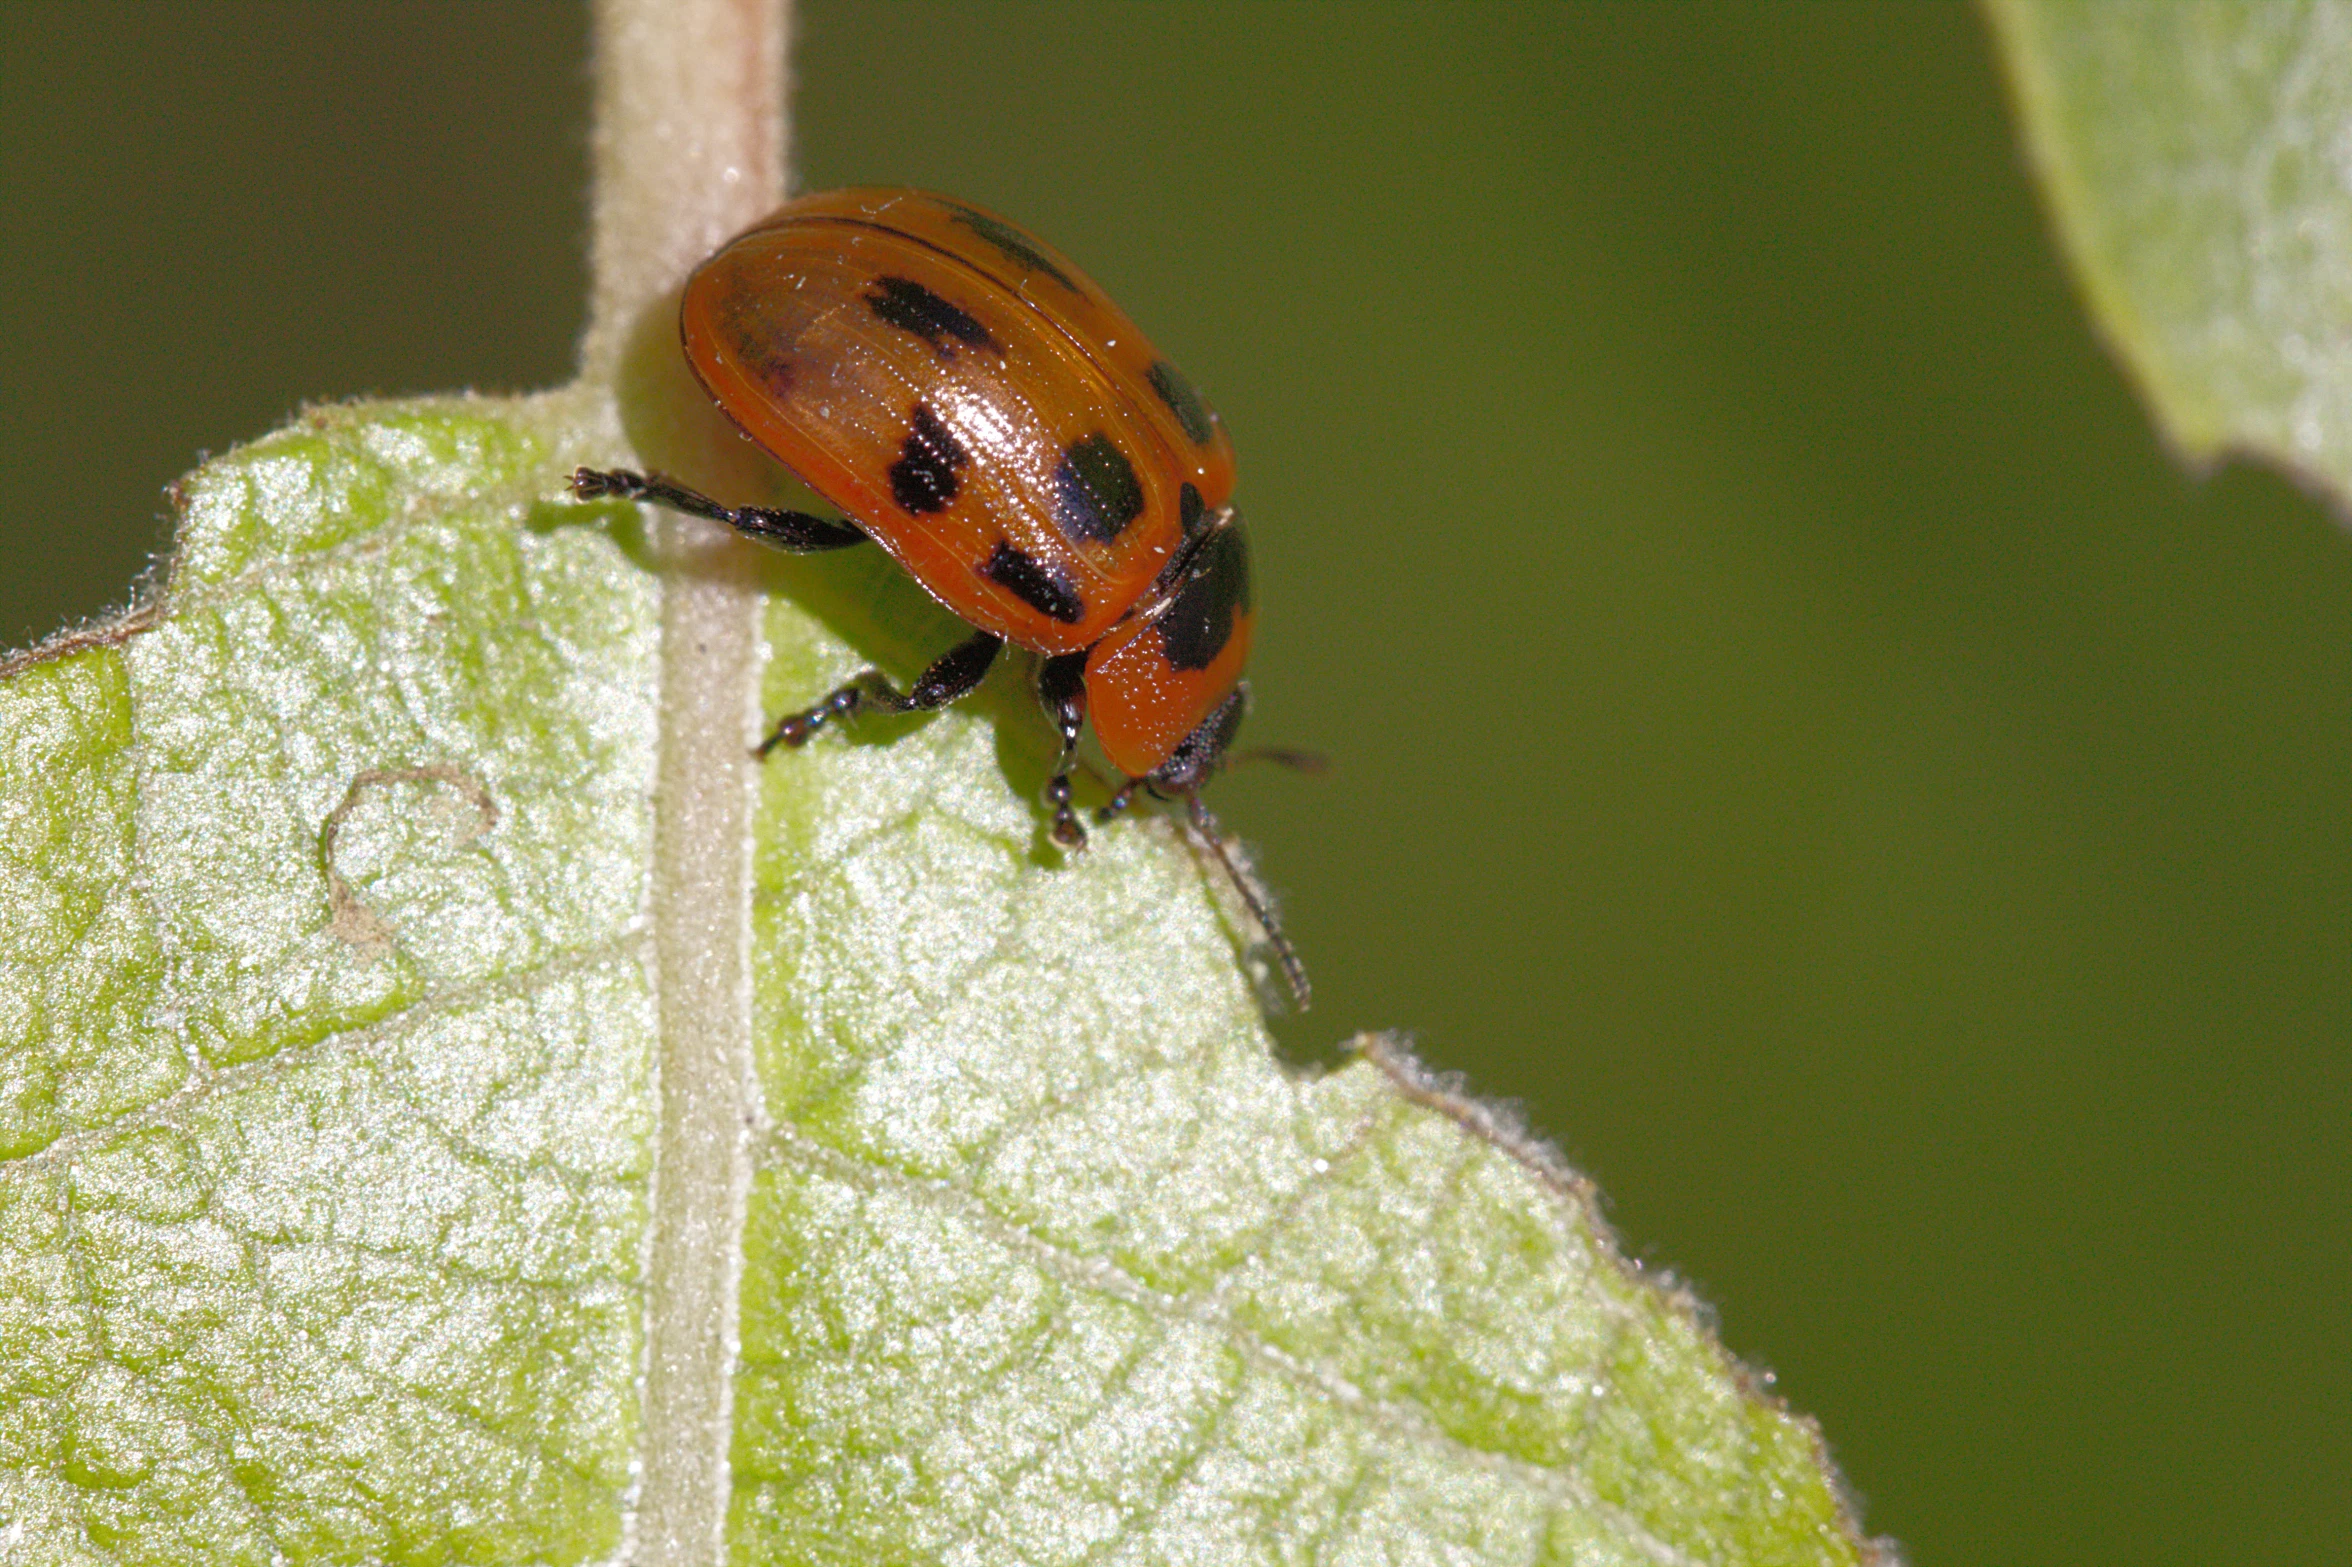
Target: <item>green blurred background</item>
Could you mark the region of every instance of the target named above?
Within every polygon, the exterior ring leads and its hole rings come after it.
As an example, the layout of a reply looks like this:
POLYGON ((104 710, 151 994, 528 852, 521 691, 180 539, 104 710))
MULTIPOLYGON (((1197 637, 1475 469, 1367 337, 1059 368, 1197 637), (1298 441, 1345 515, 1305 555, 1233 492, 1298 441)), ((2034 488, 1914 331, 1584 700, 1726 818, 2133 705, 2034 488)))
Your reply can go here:
MULTIPOLYGON (((2281 480, 2242 468, 2194 481, 2169 461, 2082 318, 2023 175, 1982 25, 1959 5, 876 5, 806 0, 796 58, 802 179, 935 185, 999 208, 1078 256, 1220 403, 1238 438, 1263 587, 1255 737, 1329 751, 1329 779, 1244 771, 1219 786, 1220 811, 1258 844, 1322 999, 1283 1035, 1302 1054, 1362 1027, 1410 1028, 1431 1060, 1509 1098, 1603 1183, 1629 1245, 1712 1300, 1728 1340, 1821 1421, 1875 1528, 1903 1539, 1917 1564, 2352 1561, 2352 539, 2281 480)), ((102 5, 0 9, 0 189, 7 215, 0 640, 19 642, 116 601, 164 537, 159 489, 198 455, 262 433, 306 397, 545 385, 566 377, 583 298, 584 22, 572 4, 102 5)))

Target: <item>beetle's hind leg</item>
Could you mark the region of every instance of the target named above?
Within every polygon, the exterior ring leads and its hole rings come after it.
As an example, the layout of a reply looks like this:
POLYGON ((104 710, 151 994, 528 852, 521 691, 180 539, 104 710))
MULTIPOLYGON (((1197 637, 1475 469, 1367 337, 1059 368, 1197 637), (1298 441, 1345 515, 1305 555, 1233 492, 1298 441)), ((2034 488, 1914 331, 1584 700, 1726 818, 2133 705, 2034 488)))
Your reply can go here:
POLYGON ((978 688, 1002 646, 1001 638, 981 631, 952 649, 927 668, 907 693, 900 693, 880 670, 867 669, 809 708, 783 717, 753 753, 763 760, 777 745, 798 748, 825 726, 868 708, 888 713, 931 711, 952 703, 978 688))
POLYGON ((574 495, 582 500, 611 498, 654 503, 685 514, 728 524, 742 533, 789 552, 808 553, 843 548, 866 542, 868 536, 853 524, 792 510, 752 507, 729 508, 715 500, 659 476, 624 470, 603 471, 582 467, 569 480, 574 495))

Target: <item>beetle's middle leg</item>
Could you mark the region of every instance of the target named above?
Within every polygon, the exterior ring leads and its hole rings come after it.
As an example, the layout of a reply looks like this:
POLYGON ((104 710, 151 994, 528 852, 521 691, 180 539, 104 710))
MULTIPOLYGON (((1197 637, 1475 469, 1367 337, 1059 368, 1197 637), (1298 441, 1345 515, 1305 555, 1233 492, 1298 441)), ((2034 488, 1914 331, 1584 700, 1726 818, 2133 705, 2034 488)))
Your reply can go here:
POLYGON ((783 717, 754 752, 762 760, 778 745, 799 748, 821 729, 864 708, 890 713, 930 711, 950 704, 978 688, 1002 646, 1000 637, 979 631, 931 664, 905 694, 898 691, 880 669, 867 669, 811 707, 783 717))

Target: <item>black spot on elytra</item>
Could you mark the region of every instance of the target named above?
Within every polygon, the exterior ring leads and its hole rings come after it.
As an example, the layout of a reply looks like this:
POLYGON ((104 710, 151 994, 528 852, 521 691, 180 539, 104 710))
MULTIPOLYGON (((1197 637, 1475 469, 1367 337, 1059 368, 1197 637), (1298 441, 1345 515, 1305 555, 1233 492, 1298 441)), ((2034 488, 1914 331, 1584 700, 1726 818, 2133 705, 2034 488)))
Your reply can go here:
POLYGON ((1038 248, 1035 242, 1012 225, 973 209, 950 205, 949 210, 954 220, 968 228, 1004 255, 1030 270, 1045 273, 1073 293, 1084 293, 1079 284, 1038 248))
POLYGON ((1067 576, 1056 568, 1039 561, 1006 542, 999 542, 981 569, 984 576, 1011 591, 1024 602, 1050 618, 1071 625, 1083 618, 1084 604, 1067 576))
POLYGON ((779 353, 746 362, 746 368, 765 390, 775 403, 784 404, 791 400, 796 379, 793 361, 779 353))
POLYGON ((1155 579, 1151 592, 1153 597, 1173 591, 1176 585, 1193 573, 1197 564, 1195 546, 1216 520, 1216 515, 1208 512, 1196 486, 1187 481, 1179 489, 1180 542, 1155 579))
POLYGON ((940 512, 953 502, 959 490, 958 471, 971 461, 967 449, 926 405, 918 403, 912 411, 910 432, 904 440, 899 459, 888 470, 893 496, 900 508, 914 516, 940 512))
POLYGON ((1196 444, 1207 445, 1214 434, 1215 415, 1187 378, 1168 360, 1155 361, 1147 373, 1150 384, 1175 417, 1186 434, 1196 444))
POLYGON ((873 315, 885 322, 922 338, 942 355, 952 356, 960 345, 1002 353, 1002 347, 975 317, 913 280, 895 276, 884 276, 877 279, 864 297, 873 315))
POLYGON ((1188 481, 1181 486, 1179 497, 1179 516, 1182 539, 1186 543, 1191 542, 1207 525, 1207 517, 1203 500, 1196 486, 1188 481))
POLYGON ((1072 443, 1058 463, 1054 474, 1052 511, 1056 525, 1064 536, 1074 541, 1111 542, 1144 511, 1145 495, 1132 465, 1108 436, 1098 431, 1072 443))
POLYGON ((1193 671, 1207 668, 1223 650, 1231 636, 1236 612, 1248 610, 1251 601, 1247 547, 1238 523, 1222 530, 1203 544, 1182 588, 1157 623, 1170 666, 1178 670, 1193 671))
POLYGON ((711 307, 714 314, 713 337, 730 345, 746 372, 778 403, 789 402, 796 377, 794 362, 762 308, 764 302, 750 290, 739 287, 720 295, 711 307))

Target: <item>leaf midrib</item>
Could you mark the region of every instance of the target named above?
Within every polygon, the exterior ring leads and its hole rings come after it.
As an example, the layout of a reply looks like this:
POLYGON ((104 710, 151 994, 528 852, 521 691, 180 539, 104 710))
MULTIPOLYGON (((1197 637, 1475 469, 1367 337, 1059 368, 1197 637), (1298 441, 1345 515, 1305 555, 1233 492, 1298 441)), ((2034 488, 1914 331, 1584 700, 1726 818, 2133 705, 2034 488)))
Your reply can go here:
POLYGON ((759 1116, 752 1064, 751 899, 754 768, 748 747, 757 709, 758 629, 751 546, 716 524, 667 516, 657 525, 664 564, 653 857, 649 891, 659 1056, 651 1207, 646 1254, 645 1382, 635 1530, 665 1560, 717 1559, 729 1493, 734 1353, 751 1169, 750 1138, 759 1116))

